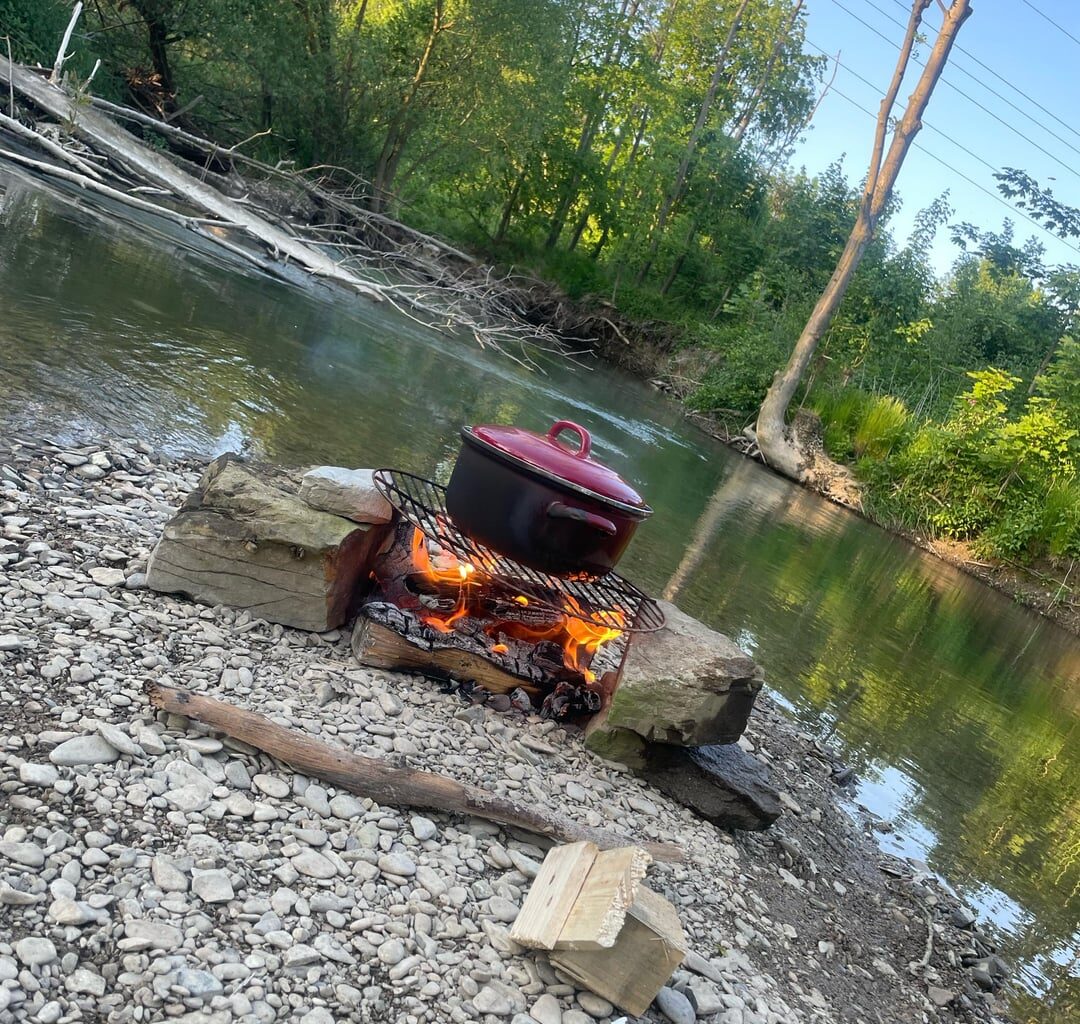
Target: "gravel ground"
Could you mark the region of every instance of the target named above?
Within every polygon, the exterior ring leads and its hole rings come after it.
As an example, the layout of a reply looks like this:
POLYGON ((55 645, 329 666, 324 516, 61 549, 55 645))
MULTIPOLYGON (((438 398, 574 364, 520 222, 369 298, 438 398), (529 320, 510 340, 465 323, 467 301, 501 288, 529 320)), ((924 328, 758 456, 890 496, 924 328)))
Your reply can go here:
POLYGON ((648 1019, 746 1024, 995 1020, 998 969, 988 943, 926 873, 880 854, 863 824, 837 806, 835 779, 843 768, 766 699, 759 704, 744 742, 769 763, 789 811, 768 833, 729 835, 698 819, 627 772, 588 754, 576 734, 536 718, 468 705, 424 678, 360 669, 350 656, 347 633, 307 635, 227 609, 202 607, 145 590, 145 562, 162 527, 199 475, 197 461, 171 462, 136 441, 68 448, 7 433, 0 452, 0 1021, 336 1021, 510 1021, 514 1024, 587 1024, 619 1017, 606 1002, 565 982, 543 957, 514 948, 507 933, 543 853, 534 838, 483 823, 385 806, 328 788, 245 746, 148 708, 141 686, 149 678, 223 697, 350 749, 427 768, 601 825, 685 846, 687 864, 652 866, 648 883, 677 904, 693 953, 648 1019))

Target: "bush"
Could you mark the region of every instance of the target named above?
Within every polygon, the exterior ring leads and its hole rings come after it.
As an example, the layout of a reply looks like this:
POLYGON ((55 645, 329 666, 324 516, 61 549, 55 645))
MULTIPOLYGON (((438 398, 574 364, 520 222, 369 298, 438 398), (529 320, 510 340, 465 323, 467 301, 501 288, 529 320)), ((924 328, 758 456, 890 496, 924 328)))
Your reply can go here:
POLYGON ((887 413, 887 400, 866 416, 875 426, 866 432, 872 444, 890 443, 884 458, 867 449, 873 460, 859 463, 875 512, 911 526, 926 526, 933 532, 973 541, 981 553, 1010 557, 1046 554, 1080 556, 1080 482, 1077 478, 1077 432, 1055 400, 1037 397, 1028 400, 1020 417, 1009 419, 1005 398, 1018 382, 999 369, 968 373, 974 383, 958 398, 949 417, 942 423, 927 422, 900 444, 907 420, 896 410, 887 413))

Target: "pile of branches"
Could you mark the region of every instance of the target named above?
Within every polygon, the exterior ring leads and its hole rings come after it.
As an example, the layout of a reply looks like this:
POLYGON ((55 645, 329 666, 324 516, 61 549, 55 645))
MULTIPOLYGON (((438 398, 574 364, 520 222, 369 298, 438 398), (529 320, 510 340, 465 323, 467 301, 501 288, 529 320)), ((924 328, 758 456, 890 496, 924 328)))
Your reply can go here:
POLYGON ((554 286, 514 271, 499 271, 438 238, 369 209, 370 184, 343 168, 322 166, 303 170, 262 161, 241 152, 244 141, 229 148, 131 108, 90 96, 88 82, 71 82, 63 72, 66 48, 81 6, 77 6, 52 70, 22 66, 0 55, 0 84, 6 86, 9 112, 0 114, 0 156, 46 175, 179 223, 275 276, 294 277, 296 268, 376 301, 385 301, 425 327, 472 336, 483 349, 494 349, 533 368, 540 352, 549 352, 576 359, 594 352, 627 366, 651 350, 669 349, 671 340, 664 325, 630 325, 605 303, 573 303, 554 286), (135 132, 157 136, 166 146, 147 146, 135 132))

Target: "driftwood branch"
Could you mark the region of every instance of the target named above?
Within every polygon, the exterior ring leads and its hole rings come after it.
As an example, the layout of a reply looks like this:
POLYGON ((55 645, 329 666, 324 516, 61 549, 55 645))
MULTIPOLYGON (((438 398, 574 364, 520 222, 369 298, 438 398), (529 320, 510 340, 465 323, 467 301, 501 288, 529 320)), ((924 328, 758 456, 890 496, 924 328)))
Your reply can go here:
POLYGON ((71 18, 63 35, 62 39, 49 80, 51 84, 58 85, 61 77, 63 66, 67 58, 66 53, 73 31, 83 9, 83 4, 80 0, 75 5, 71 18))
POLYGON ((14 135, 32 142, 51 155, 75 168, 83 174, 96 180, 101 181, 101 175, 98 169, 85 160, 68 151, 64 147, 12 117, 0 113, 0 126, 14 135))
POLYGON ((611 831, 590 827, 531 806, 527 807, 491 793, 438 774, 417 769, 392 767, 380 759, 363 756, 324 743, 309 735, 277 724, 263 715, 220 700, 150 681, 143 687, 153 707, 187 717, 233 737, 293 766, 296 770, 382 804, 425 808, 476 817, 521 829, 562 842, 590 841, 603 849, 634 845, 644 848, 658 861, 682 861, 686 856, 679 846, 643 842, 611 831))

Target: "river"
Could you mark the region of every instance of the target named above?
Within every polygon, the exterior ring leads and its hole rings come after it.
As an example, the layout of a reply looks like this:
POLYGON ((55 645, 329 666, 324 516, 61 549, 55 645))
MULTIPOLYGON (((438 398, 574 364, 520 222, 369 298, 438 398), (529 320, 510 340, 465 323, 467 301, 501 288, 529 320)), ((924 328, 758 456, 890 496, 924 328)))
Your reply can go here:
POLYGON ((637 535, 622 565, 627 575, 738 640, 766 669, 768 684, 809 730, 823 734, 857 771, 856 801, 893 823, 880 840, 885 849, 926 862, 996 931, 1034 1001, 1025 1014, 1040 1022, 1076 1022, 1080 984, 1080 643, 1057 627, 921 551, 730 453, 685 420, 678 405, 632 378, 605 367, 582 368, 551 358, 535 373, 463 339, 435 333, 394 312, 316 285, 292 286, 263 276, 180 230, 70 198, 0 165, 0 420, 61 438, 95 433, 144 438, 170 452, 242 450, 286 462, 400 467, 429 475, 445 471, 455 456, 459 425, 497 420, 542 430, 558 418, 576 419, 592 431, 596 454, 638 485, 657 511, 637 535))

